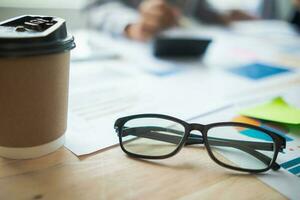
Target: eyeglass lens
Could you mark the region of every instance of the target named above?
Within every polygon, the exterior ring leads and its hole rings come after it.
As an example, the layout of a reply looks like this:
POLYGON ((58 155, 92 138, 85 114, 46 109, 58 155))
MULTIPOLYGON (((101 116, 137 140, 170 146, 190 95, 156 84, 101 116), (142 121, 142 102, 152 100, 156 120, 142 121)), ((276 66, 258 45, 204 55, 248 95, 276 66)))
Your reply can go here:
POLYGON ((138 155, 149 156, 164 156, 169 154, 175 151, 181 142, 183 138, 185 132, 185 128, 179 123, 170 120, 155 118, 137 118, 126 122, 122 129, 122 142, 123 148, 127 151, 138 155))
POLYGON ((226 165, 244 169, 258 170, 262 170, 267 168, 271 163, 275 153, 275 143, 271 137, 266 133, 256 129, 246 127, 236 126, 218 126, 210 129, 207 133, 208 141, 208 145, 214 158, 220 162, 226 165))

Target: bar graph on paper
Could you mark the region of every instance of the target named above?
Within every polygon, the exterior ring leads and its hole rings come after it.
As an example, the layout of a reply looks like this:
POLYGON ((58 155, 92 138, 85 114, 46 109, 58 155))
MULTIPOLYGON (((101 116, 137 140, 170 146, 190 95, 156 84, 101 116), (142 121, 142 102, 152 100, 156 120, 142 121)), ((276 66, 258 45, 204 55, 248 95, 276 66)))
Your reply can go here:
POLYGON ((281 164, 282 167, 287 170, 291 173, 298 176, 299 178, 300 176, 300 157, 293 159, 288 161, 281 164))
POLYGON ((296 131, 292 132, 288 133, 290 134, 285 135, 293 140, 286 140, 286 149, 282 152, 279 153, 278 156, 277 160, 281 167, 289 173, 296 176, 300 178, 300 140, 298 136, 296 136, 300 134, 298 127, 296 131))

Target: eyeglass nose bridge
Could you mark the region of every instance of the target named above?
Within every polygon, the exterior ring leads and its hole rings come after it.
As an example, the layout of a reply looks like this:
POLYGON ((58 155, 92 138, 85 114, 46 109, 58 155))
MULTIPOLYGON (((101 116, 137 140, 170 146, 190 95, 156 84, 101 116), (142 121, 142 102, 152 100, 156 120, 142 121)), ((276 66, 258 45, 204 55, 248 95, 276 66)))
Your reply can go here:
POLYGON ((203 136, 202 136, 204 128, 204 125, 199 124, 195 123, 191 123, 193 124, 190 124, 190 130, 188 138, 185 144, 186 145, 202 144, 204 143, 203 136), (192 132, 193 131, 198 131, 202 134, 200 135, 196 134, 190 132, 192 132))
POLYGON ((191 129, 191 131, 196 130, 201 132, 202 133, 203 133, 205 125, 200 124, 196 123, 192 123, 191 125, 190 123, 191 129))

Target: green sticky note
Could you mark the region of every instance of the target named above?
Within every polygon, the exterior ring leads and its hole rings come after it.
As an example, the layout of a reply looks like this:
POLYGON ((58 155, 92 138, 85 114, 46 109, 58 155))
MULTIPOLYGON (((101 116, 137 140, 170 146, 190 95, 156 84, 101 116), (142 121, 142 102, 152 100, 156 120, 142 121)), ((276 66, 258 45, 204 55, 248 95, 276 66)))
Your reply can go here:
POLYGON ((300 109, 299 109, 295 107, 291 106, 285 102, 283 98, 279 97, 275 98, 270 102, 251 108, 250 108, 240 111, 240 114, 243 115, 250 117, 271 121, 283 123, 294 124, 300 124, 300 109))

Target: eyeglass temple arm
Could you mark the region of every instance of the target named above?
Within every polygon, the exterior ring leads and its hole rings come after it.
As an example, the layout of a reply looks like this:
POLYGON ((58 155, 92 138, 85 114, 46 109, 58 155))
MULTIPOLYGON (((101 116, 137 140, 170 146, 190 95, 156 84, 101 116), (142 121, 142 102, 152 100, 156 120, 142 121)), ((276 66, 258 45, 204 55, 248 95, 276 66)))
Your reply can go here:
MULTIPOLYGON (((215 145, 218 146, 218 142, 226 142, 230 144, 234 144, 244 146, 246 146, 253 149, 258 150, 273 151, 274 148, 272 143, 262 142, 255 142, 236 140, 226 139, 220 138, 208 137, 208 139, 211 145, 215 145)), ((200 135, 190 134, 186 143, 186 145, 201 144, 203 143, 203 137, 200 135)))
MULTIPOLYGON (((217 146, 223 146, 234 147, 250 154, 263 162, 268 166, 271 161, 271 159, 263 154, 255 150, 262 150, 273 151, 273 143, 255 142, 242 141, 236 140, 224 139, 209 137, 208 138, 210 145, 217 146)), ((128 128, 124 127, 123 131, 122 136, 133 135, 151 139, 163 141, 171 143, 176 144, 180 143, 181 137, 177 136, 158 133, 153 131, 160 131, 171 132, 171 133, 183 135, 182 131, 167 128, 155 127, 142 127, 128 128)), ((187 145, 200 144, 204 143, 202 136, 193 134, 190 135, 185 144, 187 145)), ((272 167, 273 170, 276 170, 280 169, 280 165, 276 163, 272 167)))
MULTIPOLYGON (((256 142, 244 141, 227 139, 223 139, 211 137, 207 137, 210 142, 213 141, 218 141, 227 142, 231 144, 236 144, 245 146, 250 147, 254 149, 259 150, 273 151, 273 147, 274 148, 272 143, 262 142, 256 142)), ((134 128, 128 128, 124 130, 122 130, 126 132, 130 130, 131 132, 134 131, 136 132, 138 130, 139 134, 143 134, 142 132, 149 134, 149 131, 152 135, 154 130, 155 131, 162 131, 169 132, 180 135, 183 135, 183 132, 181 131, 176 130, 167 128, 155 127, 136 127, 134 128)), ((185 144, 188 145, 198 144, 202 144, 204 143, 202 135, 190 134, 185 144)), ((154 139, 162 139, 169 140, 165 142, 169 142, 178 144, 179 143, 178 139, 182 139, 177 136, 175 136, 164 134, 159 134, 159 138, 157 135, 157 138, 151 138, 154 139)))

